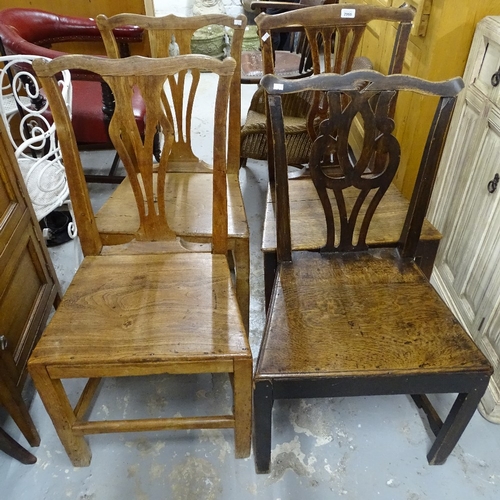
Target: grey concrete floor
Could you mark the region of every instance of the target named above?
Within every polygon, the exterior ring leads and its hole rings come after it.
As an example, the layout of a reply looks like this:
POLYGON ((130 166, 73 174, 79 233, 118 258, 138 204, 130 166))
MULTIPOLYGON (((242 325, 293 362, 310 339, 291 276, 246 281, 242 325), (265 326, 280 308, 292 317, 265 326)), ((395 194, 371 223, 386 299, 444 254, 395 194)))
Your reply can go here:
MULTIPOLYGON (((42 440, 40 447, 31 449, 39 460, 33 466, 22 465, 5 455, 0 455, 0 500, 57 500, 61 499, 96 500, 192 500, 245 499, 302 500, 307 498, 330 499, 479 499, 500 499, 500 428, 486 421, 477 412, 445 466, 429 466, 425 458, 432 441, 432 434, 425 420, 409 397, 399 396, 277 401, 273 415, 272 472, 268 475, 255 474, 253 459, 235 460, 232 430, 173 431, 89 436, 93 457, 89 468, 74 468, 69 461, 39 398, 36 394, 30 410, 42 440)), ((109 379, 104 385, 95 404, 93 415, 97 418, 152 417, 159 414, 173 416, 230 410, 231 398, 227 376, 161 376, 142 379, 109 379)), ((265 163, 251 161, 241 172, 241 180, 251 233, 251 316, 250 335, 253 353, 257 354, 264 323, 263 270, 260 248, 267 177, 265 163)), ((79 244, 76 240, 50 251, 63 287, 69 284, 80 257, 79 244)), ((97 207, 113 189, 104 185, 91 185, 92 198, 97 207)), ((430 396, 438 409, 445 411, 450 407, 453 396, 430 396)), ((23 445, 28 445, 13 422, 7 418, 5 429, 23 445)), ((75 401, 83 382, 78 379, 67 384, 71 399, 75 401)), ((242 108, 245 112, 255 87, 243 86, 242 108)), ((94 155, 88 155, 88 163, 97 163, 94 155)), ((206 122, 199 116, 201 128, 206 122)))

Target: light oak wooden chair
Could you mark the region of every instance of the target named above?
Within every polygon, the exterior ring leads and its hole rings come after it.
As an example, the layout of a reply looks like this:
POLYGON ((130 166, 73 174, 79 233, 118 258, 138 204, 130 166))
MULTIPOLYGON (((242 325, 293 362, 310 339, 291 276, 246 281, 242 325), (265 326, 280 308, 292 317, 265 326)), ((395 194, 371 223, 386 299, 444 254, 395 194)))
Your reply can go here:
POLYGON ((356 71, 343 75, 323 75, 292 81, 268 75, 261 82, 268 95, 276 172, 276 200, 278 268, 254 378, 254 451, 258 473, 270 470, 272 411, 274 399, 409 394, 423 410, 436 437, 427 456, 429 464, 442 464, 454 447, 475 411, 492 372, 490 364, 432 287, 414 262, 415 255, 447 129, 457 94, 464 87, 461 78, 435 83, 400 75, 384 76, 374 71, 356 71), (321 91, 328 102, 330 115, 320 124, 318 135, 312 146, 309 164, 311 177, 321 202, 318 216, 325 219, 328 231, 320 251, 292 251, 289 192, 286 151, 281 100, 284 94, 307 91, 321 91), (401 147, 394 135, 393 106, 397 93, 416 92, 435 100, 437 106, 414 191, 397 247, 372 248, 367 243, 367 233, 400 163, 401 147), (450 411, 443 423, 427 397, 427 393, 459 393, 450 411), (349 133, 355 117, 361 115, 364 129, 363 150, 354 157, 349 146, 349 133), (346 192, 357 191, 356 201, 348 201, 346 192))
MULTIPOLYGON (((375 27, 382 22, 394 23, 397 28, 388 73, 401 73, 414 15, 413 10, 409 7, 395 8, 356 4, 334 4, 313 6, 274 15, 262 13, 255 19, 261 39, 262 57, 264 74, 276 74, 276 66, 271 34, 277 30, 294 29, 301 29, 305 31, 310 49, 313 73, 330 72, 342 74, 355 69, 371 69, 371 62, 365 58, 356 57, 366 31, 375 27)), ((291 165, 301 165, 307 163, 312 142, 315 136, 318 116, 322 111, 318 96, 311 93, 304 93, 284 96, 283 101, 288 160, 291 165)), ((246 119, 241 131, 241 165, 245 164, 247 158, 269 161, 269 176, 272 181, 272 151, 268 151, 268 124, 266 120, 266 102, 263 89, 259 87, 252 99, 246 119)))
MULTIPOLYGON (((37 389, 74 466, 87 466, 92 455, 83 435, 96 433, 197 428, 235 428, 235 456, 244 458, 250 454, 252 357, 231 278, 227 255, 227 114, 231 81, 236 65, 232 58, 221 61, 205 56, 190 55, 163 59, 154 59, 137 56, 121 60, 72 55, 58 58, 50 62, 35 61, 34 67, 43 84, 55 119, 83 250, 85 257, 55 314, 44 332, 29 361, 29 369, 37 389), (171 115, 161 102, 165 83, 188 70, 195 72, 206 71, 218 75, 214 120, 218 133, 214 135, 213 157, 214 197, 211 212, 213 235, 207 248, 187 249, 169 220, 168 199, 157 195, 166 189, 170 147, 173 141, 172 133, 167 134, 159 165, 153 162, 154 135, 158 125, 165 131, 172 131, 171 115), (116 107, 110 125, 110 137, 126 169, 140 223, 131 241, 121 245, 107 246, 99 231, 93 214, 70 119, 54 78, 62 70, 76 68, 95 73, 106 81, 114 94, 116 107), (194 374, 215 372, 230 373, 233 386, 233 414, 196 417, 148 418, 141 420, 88 420, 92 399, 102 377, 123 377, 168 374, 194 374), (75 407, 71 407, 62 379, 89 378, 88 383, 75 407), (147 108, 144 139, 133 118, 131 98, 138 90, 147 108)), ((123 221, 118 217, 115 222, 117 226, 123 221)), ((195 206, 200 200, 191 199, 195 206)))
MULTIPOLYGON (((104 41, 108 57, 120 58, 120 51, 112 30, 133 26, 143 29, 150 45, 152 57, 169 57, 173 52, 182 55, 190 54, 193 37, 197 31, 210 26, 217 26, 231 34, 230 56, 235 59, 237 70, 231 82, 229 113, 227 162, 228 216, 228 240, 233 259, 237 293, 241 310, 247 330, 249 323, 249 230, 239 180, 239 158, 241 114, 240 60, 242 43, 246 25, 246 17, 242 15, 235 18, 227 15, 206 15, 183 18, 173 15, 153 17, 136 14, 119 14, 108 18, 100 14, 96 20, 104 41)), ((169 79, 170 101, 175 103, 172 108, 173 143, 169 146, 170 154, 167 177, 166 199, 168 215, 172 217, 172 227, 186 240, 205 243, 211 241, 212 231, 210 214, 213 191, 213 167, 198 157, 194 150, 197 144, 197 133, 194 129, 197 124, 197 108, 209 105, 200 101, 197 95, 207 76, 192 70, 189 76, 186 72, 180 73, 178 82, 169 79), (198 204, 191 204, 191 199, 198 199, 198 204)), ((96 216, 96 221, 100 234, 108 244, 121 243, 130 239, 138 228, 139 220, 130 203, 133 193, 128 180, 122 183, 96 216), (118 226, 115 217, 120 217, 124 222, 118 226)))

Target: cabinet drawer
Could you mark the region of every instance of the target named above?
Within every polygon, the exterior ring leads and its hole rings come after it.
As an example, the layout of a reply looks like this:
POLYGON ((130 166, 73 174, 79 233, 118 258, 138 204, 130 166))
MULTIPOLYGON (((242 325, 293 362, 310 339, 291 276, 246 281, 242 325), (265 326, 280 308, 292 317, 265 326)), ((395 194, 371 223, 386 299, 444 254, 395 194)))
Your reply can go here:
POLYGON ((478 57, 477 61, 479 62, 475 69, 475 73, 472 78, 473 84, 481 93, 494 102, 499 102, 500 78, 500 44, 485 37, 484 40, 484 52, 482 57, 478 57))

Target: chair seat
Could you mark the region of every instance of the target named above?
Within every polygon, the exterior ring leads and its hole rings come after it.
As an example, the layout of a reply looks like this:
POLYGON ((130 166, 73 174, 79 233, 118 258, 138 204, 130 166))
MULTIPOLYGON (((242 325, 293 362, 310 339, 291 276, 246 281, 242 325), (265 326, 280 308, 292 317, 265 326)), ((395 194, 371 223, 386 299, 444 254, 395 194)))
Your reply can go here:
MULTIPOLYGON (((102 110, 103 106, 103 97, 101 84, 99 81, 73 80, 73 92, 72 121, 76 136, 79 144, 110 144, 108 132, 108 127, 103 117, 105 116, 102 110)), ((145 105, 138 91, 135 91, 132 101, 134 112, 134 116, 138 124, 140 133, 144 134, 145 105)))
MULTIPOLYGON (((166 198, 177 202, 167 204, 167 219, 173 230, 182 237, 193 238, 210 239, 212 232, 212 202, 213 182, 211 173, 167 173, 166 198)), ((116 244, 125 242, 131 239, 139 227, 139 218, 130 181, 126 178, 114 192, 96 215, 97 226, 106 244, 116 244)), ((228 234, 230 238, 249 238, 248 229, 241 191, 237 174, 228 174, 228 234)))
POLYGON ((339 383, 341 377, 405 376, 409 377, 427 374, 487 373, 491 370, 488 362, 413 262, 402 263, 392 248, 355 254, 322 255, 314 252, 295 252, 293 264, 285 263, 281 264, 272 297, 268 322, 255 375, 256 379, 278 378, 327 379, 330 375, 339 383))
MULTIPOLYGON (((99 256, 85 258, 54 317, 47 327, 30 360, 30 365, 42 364, 54 368, 66 366, 75 374, 92 377, 109 375, 111 366, 140 363, 136 370, 146 362, 144 370, 151 372, 151 365, 166 363, 232 359, 236 356, 247 358, 251 356, 245 330, 240 317, 226 258, 219 255, 187 253, 189 254, 99 256)), ((218 370, 208 363, 204 371, 218 370)))

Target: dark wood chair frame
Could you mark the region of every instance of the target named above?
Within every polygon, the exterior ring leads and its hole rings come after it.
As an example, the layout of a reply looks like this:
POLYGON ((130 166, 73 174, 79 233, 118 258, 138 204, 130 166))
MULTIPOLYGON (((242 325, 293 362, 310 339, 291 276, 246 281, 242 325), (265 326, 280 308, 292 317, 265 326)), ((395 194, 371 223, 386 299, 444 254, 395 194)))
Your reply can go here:
MULTIPOLYGON (((357 71, 344 75, 321 75, 302 80, 288 81, 268 75, 261 82, 268 95, 273 146, 275 156, 278 269, 261 347, 254 376, 254 451, 257 473, 267 473, 270 468, 273 401, 277 399, 333 397, 364 395, 409 394, 425 413, 436 438, 427 456, 429 464, 443 464, 451 452, 475 411, 492 373, 492 367, 415 266, 414 259, 446 133, 457 95, 464 83, 458 78, 447 82, 433 83, 402 75, 383 76, 373 71, 357 71), (307 337, 307 326, 297 325, 297 316, 302 317, 300 311, 284 326, 273 323, 273 313, 277 303, 286 304, 290 297, 286 295, 281 281, 291 269, 295 274, 294 261, 314 257, 318 266, 336 259, 348 268, 349 259, 361 259, 366 255, 369 263, 374 251, 368 248, 365 241, 374 203, 366 210, 358 240, 354 242, 353 220, 341 215, 341 235, 336 240, 332 204, 323 197, 329 187, 333 189, 338 203, 343 188, 354 183, 364 194, 372 188, 381 190, 374 197, 382 196, 392 180, 391 174, 372 187, 370 177, 377 177, 378 164, 395 174, 400 159, 399 144, 391 134, 393 127, 391 101, 401 89, 441 96, 423 155, 415 188, 397 249, 386 249, 396 267, 395 274, 402 273, 399 266, 409 271, 428 294, 432 295, 439 311, 446 312, 448 329, 460 338, 453 344, 454 354, 468 364, 450 363, 439 370, 410 368, 403 364, 399 372, 371 365, 373 373, 336 370, 336 361, 322 361, 331 369, 329 373, 314 372, 315 361, 310 361, 306 372, 304 361, 296 371, 285 368, 291 363, 289 355, 280 354, 289 349, 298 356, 297 346, 283 344, 290 332, 294 326, 307 337), (283 94, 307 89, 327 92, 330 106, 330 119, 323 122, 310 159, 311 174, 323 204, 328 230, 327 242, 320 252, 293 252, 291 245, 287 168, 281 101, 283 94), (361 102, 363 93, 371 95, 374 111, 378 116, 377 125, 365 114, 365 122, 372 121, 368 142, 373 141, 378 134, 386 141, 366 170, 360 171, 366 156, 351 166, 353 170, 349 174, 347 156, 347 134, 340 131, 350 128, 350 121, 357 112, 365 113, 361 102), (446 419, 442 422, 425 393, 459 393, 446 419), (321 164, 326 160, 325 152, 337 159, 344 176, 338 174, 338 183, 323 172, 321 164), (343 113, 346 100, 342 100, 341 93, 355 109, 343 113), (359 81, 369 82, 365 91, 359 89, 359 81), (274 333, 271 355, 266 353, 274 333)), ((321 329, 327 336, 334 333, 329 326, 321 329)), ((322 291, 308 288, 313 295, 312 300, 322 291)), ((350 215, 357 217, 355 208, 350 215)), ((295 335, 293 341, 302 342, 295 335)), ((287 309, 283 314, 294 314, 287 309)), ((363 149, 362 156, 369 153, 363 149)), ((330 289, 339 287, 332 284, 330 289)))

